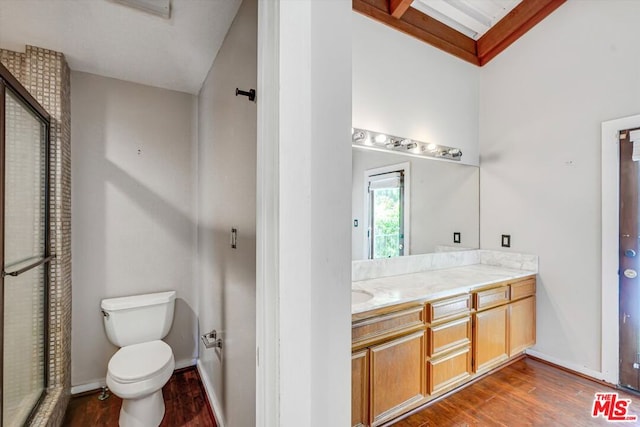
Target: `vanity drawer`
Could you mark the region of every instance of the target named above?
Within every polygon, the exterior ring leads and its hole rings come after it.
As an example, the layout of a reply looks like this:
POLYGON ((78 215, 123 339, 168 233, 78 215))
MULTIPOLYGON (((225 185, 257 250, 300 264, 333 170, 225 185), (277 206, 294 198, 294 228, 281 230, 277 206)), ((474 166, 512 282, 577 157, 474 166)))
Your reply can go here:
POLYGON ((534 277, 513 283, 510 284, 511 290, 511 294, 510 296, 512 301, 520 299, 529 296, 535 295, 536 291, 536 281, 534 277))
POLYGON ((451 389, 465 381, 471 376, 471 358, 472 354, 469 346, 468 346, 441 358, 433 359, 427 362, 428 388, 428 393, 431 395, 440 393, 451 389))
POLYGON ((352 346, 364 344, 370 344, 380 339, 395 336, 402 333, 419 329, 424 326, 424 317, 422 304, 414 307, 354 322, 352 325, 352 346))
POLYGON ((461 346, 470 344, 471 340, 471 319, 468 315, 467 317, 442 324, 437 326, 429 327, 427 331, 428 338, 427 343, 427 355, 430 357, 435 357, 451 349, 461 346))
POLYGON ((435 301, 429 302, 425 306, 427 321, 431 323, 437 322, 454 316, 469 313, 471 309, 470 296, 469 294, 462 294, 435 301))
POLYGON ((510 301, 510 290, 508 285, 502 286, 485 290, 474 293, 474 308, 477 310, 481 310, 501 305, 510 301))

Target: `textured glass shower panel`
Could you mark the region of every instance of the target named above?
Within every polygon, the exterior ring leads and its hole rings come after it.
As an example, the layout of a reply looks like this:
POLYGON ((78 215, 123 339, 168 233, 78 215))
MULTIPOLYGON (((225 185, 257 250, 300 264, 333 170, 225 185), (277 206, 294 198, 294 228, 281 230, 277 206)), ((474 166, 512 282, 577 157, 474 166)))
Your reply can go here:
POLYGON ((44 125, 8 91, 6 99, 5 142, 5 270, 9 271, 15 267, 19 268, 45 256, 45 156, 44 125))
MULTIPOLYGON (((45 212, 46 146, 44 136, 45 126, 7 90, 5 106, 5 244, 4 270, 9 272, 18 270, 45 257, 45 212)), ((22 425, 44 390, 44 330, 45 326, 44 310, 46 266, 40 266, 16 277, 6 276, 4 280, 3 383, 3 426, 22 425)))
POLYGON ((3 427, 14 426, 22 426, 39 399, 44 389, 44 316, 45 266, 41 265, 17 277, 6 276, 5 283, 4 336, 3 409, 3 427))

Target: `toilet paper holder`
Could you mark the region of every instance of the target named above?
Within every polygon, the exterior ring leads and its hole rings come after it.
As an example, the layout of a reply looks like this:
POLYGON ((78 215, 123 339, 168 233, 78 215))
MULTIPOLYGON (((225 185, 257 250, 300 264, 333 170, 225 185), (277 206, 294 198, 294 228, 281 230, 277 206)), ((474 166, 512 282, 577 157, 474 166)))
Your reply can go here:
POLYGON ((203 344, 207 349, 214 348, 218 348, 222 349, 222 340, 221 338, 217 338, 217 332, 216 330, 212 330, 212 331, 201 336, 201 339, 203 344))

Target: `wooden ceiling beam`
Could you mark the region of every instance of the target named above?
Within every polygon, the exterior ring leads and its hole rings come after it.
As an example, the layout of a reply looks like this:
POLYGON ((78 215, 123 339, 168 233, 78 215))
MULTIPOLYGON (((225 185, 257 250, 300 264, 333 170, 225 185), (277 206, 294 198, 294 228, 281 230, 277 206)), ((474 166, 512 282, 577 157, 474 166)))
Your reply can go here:
POLYGON ((479 66, 483 66, 563 4, 567 0, 524 0, 480 38, 477 42, 471 38, 461 33, 433 18, 411 7, 412 0, 352 0, 352 6, 353 10, 416 38, 466 61, 479 66))
POLYGON ((389 0, 389 14, 395 18, 400 19, 404 13, 408 10, 410 6, 413 2, 413 0, 389 0))
POLYGON ((413 8, 409 8, 399 19, 395 18, 389 13, 387 0, 352 0, 352 9, 360 13, 418 39, 475 65, 480 65, 476 53, 476 45, 474 40, 461 33, 413 8))
POLYGON ((481 37, 477 42, 477 54, 480 66, 484 65, 500 53, 563 4, 567 0, 524 0, 481 37))

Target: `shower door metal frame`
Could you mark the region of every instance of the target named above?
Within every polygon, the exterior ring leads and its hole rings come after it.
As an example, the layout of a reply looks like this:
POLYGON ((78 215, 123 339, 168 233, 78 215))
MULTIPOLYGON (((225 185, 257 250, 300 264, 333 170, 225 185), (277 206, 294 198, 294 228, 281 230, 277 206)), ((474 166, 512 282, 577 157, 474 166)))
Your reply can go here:
POLYGON ((4 291, 4 279, 6 275, 16 276, 44 264, 45 268, 43 306, 44 322, 44 347, 43 391, 24 424, 28 424, 37 410, 45 396, 49 385, 49 358, 50 314, 49 305, 51 254, 50 230, 51 226, 50 217, 50 123, 51 118, 49 114, 18 80, 0 62, 0 260, 2 264, 2 274, 0 274, 0 425, 2 424, 4 395, 4 291), (44 224, 45 252, 43 257, 40 261, 8 274, 4 268, 5 220, 5 129, 5 103, 8 90, 44 124, 43 134, 45 147, 45 155, 44 224))

